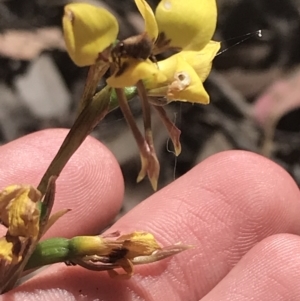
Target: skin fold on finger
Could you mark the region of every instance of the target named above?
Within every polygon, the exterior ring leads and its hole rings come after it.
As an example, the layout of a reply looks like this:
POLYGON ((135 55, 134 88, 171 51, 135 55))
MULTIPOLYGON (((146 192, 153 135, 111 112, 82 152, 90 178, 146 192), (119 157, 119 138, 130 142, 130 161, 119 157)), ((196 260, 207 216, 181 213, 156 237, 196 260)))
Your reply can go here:
MULTIPOLYGON (((199 300, 218 284, 252 247, 265 238, 274 234, 283 233, 300 234, 299 211, 300 207, 298 187, 284 170, 272 162, 258 155, 240 151, 231 151, 214 155, 200 164, 185 175, 146 200, 117 222, 109 231, 121 230, 124 234, 138 229, 152 232, 163 246, 181 242, 194 245, 194 249, 189 250, 163 261, 149 265, 136 267, 136 273, 130 281, 117 281, 109 279, 105 273, 85 271, 77 267, 68 268, 61 265, 53 266, 39 276, 16 288, 17 296, 14 300, 28 300, 37 294, 43 295, 44 300, 53 300, 54 296, 80 300, 83 295, 89 300, 121 301, 142 300, 199 300)), ((11 291, 7 296, 14 296, 11 291)))
MULTIPOLYGON (((71 237, 75 235, 99 233, 113 218, 119 211, 123 197, 124 188, 122 175, 118 163, 114 157, 106 147, 93 138, 88 137, 67 164, 56 182, 56 195, 53 213, 61 209, 67 208, 72 210, 56 222, 44 237, 60 236, 71 237)), ((0 148, 0 187, 1 189, 10 184, 29 184, 37 186, 43 174, 52 160, 66 135, 68 131, 63 129, 52 129, 38 132, 21 138, 5 145, 0 148)))
POLYGON ((223 301, 227 300, 234 301, 243 301, 258 300, 263 301, 300 300, 300 237, 295 235, 287 234, 278 234, 265 239, 248 252, 236 266, 232 270, 209 294, 204 297, 201 301, 223 301))

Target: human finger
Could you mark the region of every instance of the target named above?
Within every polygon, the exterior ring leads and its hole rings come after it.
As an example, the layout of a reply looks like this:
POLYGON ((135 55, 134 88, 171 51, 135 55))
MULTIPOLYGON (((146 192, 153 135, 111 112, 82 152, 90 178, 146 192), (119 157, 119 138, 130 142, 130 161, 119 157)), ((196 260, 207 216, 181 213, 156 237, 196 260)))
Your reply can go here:
POLYGON ((60 265, 52 267, 38 277, 27 282, 16 290, 23 300, 33 296, 37 287, 45 300, 50 300, 55 295, 76 299, 83 295, 88 299, 99 298, 103 300, 125 301, 138 299, 149 300, 199 300, 218 284, 251 248, 266 237, 279 233, 300 234, 300 222, 298 216, 300 208, 298 187, 287 173, 276 164, 258 155, 247 152, 233 151, 222 153, 211 157, 200 164, 188 173, 167 187, 150 197, 117 222, 109 231, 119 230, 126 233, 136 230, 151 231, 162 245, 169 245, 179 241, 189 244, 193 244, 195 248, 184 252, 164 261, 144 266, 136 267, 136 274, 131 280, 122 282, 109 279, 105 273, 97 273, 76 268, 71 268, 60 265))
POLYGON ((285 234, 279 234, 267 238, 261 242, 248 252, 232 270, 209 294, 204 297, 201 301, 223 301, 227 300, 236 301, 243 301, 258 300, 263 301, 300 300, 300 289, 299 285, 300 277, 300 237, 295 235, 285 234))

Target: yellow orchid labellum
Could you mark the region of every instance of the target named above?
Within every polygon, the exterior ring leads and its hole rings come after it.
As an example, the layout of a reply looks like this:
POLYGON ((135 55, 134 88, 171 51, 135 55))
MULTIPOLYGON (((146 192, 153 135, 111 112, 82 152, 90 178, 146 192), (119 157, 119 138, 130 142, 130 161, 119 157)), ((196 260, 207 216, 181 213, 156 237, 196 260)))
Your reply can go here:
POLYGON ((84 3, 72 3, 65 6, 63 20, 63 25, 64 37, 69 55, 76 65, 81 66, 87 66, 95 64, 101 52, 102 52, 115 42, 119 29, 118 23, 115 17, 105 9, 84 3))
POLYGON ((157 7, 155 14, 160 34, 164 34, 166 40, 170 40, 169 46, 186 50, 199 51, 210 41, 215 31, 217 19, 217 11, 216 0, 162 0, 157 7))
POLYGON ((158 69, 156 65, 151 62, 150 60, 142 61, 132 58, 128 58, 124 60, 124 70, 120 75, 118 71, 113 75, 107 79, 107 84, 114 88, 122 88, 135 85, 139 80, 146 78, 150 78, 152 82, 158 84, 166 81, 167 79, 163 73, 158 69))

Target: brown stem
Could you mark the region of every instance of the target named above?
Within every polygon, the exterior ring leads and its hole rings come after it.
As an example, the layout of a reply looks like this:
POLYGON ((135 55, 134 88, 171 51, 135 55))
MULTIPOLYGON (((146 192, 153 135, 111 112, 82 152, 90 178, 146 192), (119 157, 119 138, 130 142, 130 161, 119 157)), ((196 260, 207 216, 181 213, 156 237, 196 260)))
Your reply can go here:
POLYGON ((119 101, 119 105, 121 109, 125 119, 129 126, 139 147, 143 148, 145 143, 145 140, 143 136, 137 126, 127 101, 126 96, 123 89, 119 88, 116 88, 115 91, 119 101))
POLYGON ((85 106, 87 106, 89 102, 91 102, 92 98, 94 95, 98 84, 101 79, 109 68, 109 64, 106 62, 100 60, 100 61, 95 64, 90 66, 87 77, 83 92, 78 108, 78 115, 81 113, 85 106))
POLYGON ((181 149, 180 136, 181 132, 172 121, 168 117, 166 112, 162 106, 157 106, 153 105, 154 108, 158 114, 165 126, 168 132, 173 144, 175 152, 176 157, 177 156, 181 153, 181 149))
POLYGON ((139 97, 142 105, 143 116, 145 135, 146 141, 148 142, 149 146, 153 148, 153 139, 151 125, 151 109, 148 101, 147 94, 146 90, 142 81, 140 79, 136 85, 139 97))
POLYGON ((62 144, 55 157, 52 161, 40 182, 38 186, 38 190, 44 195, 46 190, 47 184, 51 176, 55 176, 58 177, 64 167, 74 153, 79 147, 85 139, 99 122, 107 114, 110 98, 111 88, 106 87, 94 96, 91 101, 84 108, 80 114, 75 121, 73 125, 65 139, 62 144))
POLYGON ((137 178, 137 182, 141 181, 146 175, 148 173, 149 159, 150 151, 150 147, 137 126, 127 101, 124 89, 118 88, 115 89, 117 97, 119 101, 119 105, 123 113, 125 119, 132 132, 138 146, 140 152, 141 162, 141 169, 139 174, 137 178))
POLYGON ((142 105, 143 115, 144 126, 145 136, 146 141, 150 149, 150 156, 149 161, 148 176, 152 185, 155 191, 157 188, 157 183, 159 175, 160 167, 155 150, 152 131, 151 124, 151 108, 148 100, 147 93, 147 92, 144 85, 142 81, 140 81, 142 80, 138 81, 136 85, 139 97, 142 105))

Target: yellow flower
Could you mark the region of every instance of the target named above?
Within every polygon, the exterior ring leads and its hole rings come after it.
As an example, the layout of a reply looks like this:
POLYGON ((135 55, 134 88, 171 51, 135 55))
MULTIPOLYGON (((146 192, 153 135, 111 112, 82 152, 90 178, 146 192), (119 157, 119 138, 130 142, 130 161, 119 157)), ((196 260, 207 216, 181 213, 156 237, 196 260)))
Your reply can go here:
POLYGON ((157 24, 158 22, 159 33, 164 35, 166 40, 170 40, 170 46, 173 47, 188 50, 199 51, 210 41, 215 31, 217 18, 217 13, 216 0, 162 0, 157 7, 155 13, 157 24))
POLYGON ((208 104, 209 102, 209 96, 205 90, 202 83, 205 81, 211 69, 212 61, 220 47, 220 43, 212 41, 200 51, 182 51, 162 61, 158 62, 158 69, 166 76, 167 81, 161 84, 151 80, 151 78, 144 79, 144 83, 149 96, 165 97, 169 100, 175 100, 186 101, 195 103, 208 104))
POLYGON ((63 23, 64 37, 69 55, 76 65, 81 66, 86 66, 95 64, 102 52, 111 46, 116 40, 119 28, 116 18, 106 10, 102 8, 93 6, 85 3, 72 3, 65 6, 65 13, 63 17, 63 23))
POLYGON ((136 5, 144 20, 145 27, 142 33, 120 41, 114 41, 117 36, 117 27, 115 18, 107 12, 101 11, 102 18, 107 23, 102 24, 102 20, 98 21, 99 9, 88 5, 78 6, 66 5, 64 21, 64 30, 69 52, 74 61, 77 56, 77 64, 92 64, 84 90, 82 104, 87 104, 91 101, 101 76, 109 69, 110 75, 106 81, 108 87, 114 88, 121 109, 132 131, 140 151, 142 168, 136 181, 142 180, 147 174, 154 189, 156 189, 159 172, 159 163, 156 155, 151 128, 151 113, 150 104, 155 104, 155 108, 167 129, 174 145, 175 153, 179 154, 181 149, 179 140, 180 132, 170 120, 161 106, 171 101, 184 101, 205 104, 209 103, 209 96, 202 85, 211 70, 211 63, 219 48, 219 43, 210 41, 215 30, 217 15, 216 0, 184 0, 162 0, 157 7, 155 15, 146 0, 135 0, 136 5), (128 99, 124 92, 124 88, 135 86, 142 103, 144 126, 144 135, 136 125, 128 103, 128 99), (171 49, 182 51, 167 59, 157 62, 155 55, 171 49), (78 42, 74 44, 75 36, 78 42))

